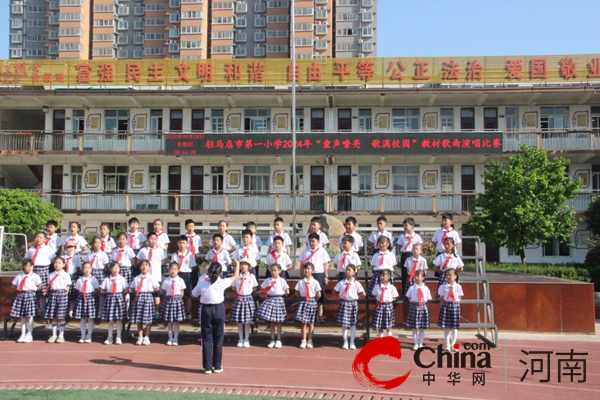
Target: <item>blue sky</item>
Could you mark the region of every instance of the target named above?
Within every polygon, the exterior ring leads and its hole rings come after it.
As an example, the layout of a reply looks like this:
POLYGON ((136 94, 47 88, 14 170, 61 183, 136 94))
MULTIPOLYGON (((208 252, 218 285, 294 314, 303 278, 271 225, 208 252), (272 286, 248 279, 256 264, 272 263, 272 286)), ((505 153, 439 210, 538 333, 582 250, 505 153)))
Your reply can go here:
MULTIPOLYGON (((378 57, 403 56, 466 56, 600 53, 600 35, 598 29, 600 14, 600 0, 383 0, 379 0, 378 13, 378 57)), ((0 0, 0 9, 6 10, 5 19, 0 25, 0 59, 8 58, 8 0, 0 0)))

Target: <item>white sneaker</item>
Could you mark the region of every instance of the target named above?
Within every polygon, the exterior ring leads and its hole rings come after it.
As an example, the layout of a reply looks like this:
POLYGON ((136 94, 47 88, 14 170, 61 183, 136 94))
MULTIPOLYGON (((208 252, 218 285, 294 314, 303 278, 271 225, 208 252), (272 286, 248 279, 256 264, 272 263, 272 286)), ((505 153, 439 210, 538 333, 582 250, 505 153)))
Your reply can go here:
POLYGON ((117 337, 115 343, 117 345, 122 345, 122 341, 120 337, 117 337))
POLYGON ((172 346, 178 346, 178 340, 174 340, 176 339, 172 340, 172 346))
POLYGON ((237 344, 236 347, 238 348, 242 348, 244 344, 244 340, 240 339, 239 339, 237 344))
POLYGON ((144 337, 143 339, 143 336, 139 336, 137 342, 136 340, 136 345, 142 345, 144 337))
POLYGON ((64 335, 62 334, 60 335, 59 335, 56 341, 56 343, 63 343, 65 342, 64 335))
POLYGON ((57 336, 56 335, 52 335, 47 341, 47 343, 55 343, 57 339, 57 336))
POLYGON ((269 348, 274 348, 276 342, 274 341, 276 340, 271 340, 267 346, 269 348))
POLYGON ((452 352, 451 346, 449 345, 447 345, 444 350, 446 352, 452 352))
POLYGON ((148 338, 147 336, 143 338, 142 344, 145 345, 150 345, 151 343, 149 337, 148 338))
POLYGON ((113 344, 113 340, 112 338, 108 338, 102 343, 105 345, 111 345, 113 344))
POLYGON ((344 341, 342 348, 342 349, 347 350, 348 350, 349 346, 347 341, 344 341))
POLYGON ((86 345, 88 343, 92 343, 92 340, 90 336, 87 336, 85 340, 86 345))
POLYGON ((17 343, 22 343, 24 341, 26 334, 24 333, 22 334, 21 335, 17 341, 17 343))
POLYGON ((79 343, 83 344, 84 342, 85 344, 85 338, 83 335, 78 342, 79 343))
MULTIPOLYGON (((243 347, 245 348, 249 348, 251 347, 250 344, 249 340, 245 340, 244 342, 243 340, 243 347)), ((277 347, 277 343, 276 341, 275 347, 277 347)))
POLYGON ((312 340, 308 340, 306 346, 306 348, 311 349, 313 348, 313 344, 312 340))
POLYGON ((356 347, 354 342, 353 341, 350 345, 350 350, 356 350, 356 347))
POLYGON ((212 370, 206 370, 205 369, 204 374, 212 374, 212 370))
POLYGON ((300 345, 299 348, 304 349, 307 347, 307 343, 306 340, 302 340, 300 345))
POLYGON ((391 336, 389 337, 393 336, 392 332, 390 329, 387 334, 387 336, 391 336))
POLYGON ((282 342, 279 340, 278 339, 275 343, 275 348, 281 348, 282 346, 282 342))
POLYGON ((384 333, 382 332, 380 333, 379 334, 379 338, 383 338, 384 337, 384 333))
POLYGON ((31 343, 33 340, 33 338, 31 334, 27 334, 24 339, 23 342, 24 343, 31 343))
POLYGON ((419 346, 420 345, 416 344, 412 347, 413 352, 414 351, 418 350, 419 346))
POLYGON ((422 344, 417 345, 420 347, 418 348, 422 348, 425 346, 422 344))
POLYGON ((219 373, 223 372, 224 368, 223 370, 223 367, 219 367, 221 368, 215 368, 213 371, 213 372, 218 374, 219 373))
POLYGON ((172 346, 172 341, 173 343, 172 339, 169 339, 167 343, 165 344, 168 346, 172 346))

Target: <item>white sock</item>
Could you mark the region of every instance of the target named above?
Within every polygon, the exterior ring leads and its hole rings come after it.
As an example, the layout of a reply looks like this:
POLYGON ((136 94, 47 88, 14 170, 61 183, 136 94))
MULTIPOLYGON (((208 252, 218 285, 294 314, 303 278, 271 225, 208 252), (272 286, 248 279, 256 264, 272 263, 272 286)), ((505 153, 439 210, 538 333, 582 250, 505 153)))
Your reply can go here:
POLYGON ((180 327, 180 323, 178 322, 174 322, 174 326, 173 337, 174 340, 178 340, 179 331, 180 327))
POLYGON ((342 328, 342 334, 344 343, 346 343, 348 340, 348 328, 344 326, 342 328))
POLYGON ((123 325, 123 322, 121 321, 117 321, 117 338, 121 338, 121 334, 123 325))
MULTIPOLYGON (((63 336, 64 334, 66 323, 64 320, 59 323, 59 330, 60 336, 63 336)), ((91 322, 93 324, 93 320, 90 320, 91 322)))
POLYGON ((94 327, 94 319, 90 318, 89 320, 88 318, 88 325, 87 336, 90 340, 91 339, 94 327))
POLYGON ((419 329, 419 345, 422 346, 423 346, 424 340, 425 330, 423 329, 419 329))
POLYGON ((130 303, 130 294, 126 294, 128 295, 125 295, 125 305, 127 313, 127 315, 129 315, 130 303))
POLYGON ((34 327, 34 319, 33 317, 29 317, 28 320, 28 334, 32 335, 34 327))
POLYGON ((351 343, 354 343, 355 342, 356 330, 356 326, 352 326, 350 330, 351 332, 351 343))
POLYGON ((52 322, 52 336, 57 336, 57 325, 59 325, 55 322, 52 322))
POLYGON ((392 336, 392 330, 391 329, 387 331, 387 336, 392 336))
POLYGON ((82 318, 80 322, 80 326, 81 334, 82 337, 85 341, 86 331, 86 323, 87 319, 82 318))
POLYGON ((26 317, 21 317, 21 335, 23 338, 26 334, 27 328, 26 317))
POLYGON ((418 329, 412 329, 413 339, 414 344, 417 345, 418 345, 418 329))
POLYGON ((251 330, 251 324, 249 323, 245 323, 244 326, 244 336, 245 340, 249 341, 250 334, 251 330))
POLYGON ((238 332, 239 340, 244 340, 244 324, 240 324, 242 323, 238 324, 238 332))
POLYGON ((108 324, 108 334, 107 339, 112 339, 113 337, 113 331, 114 323, 113 321, 109 321, 108 324))
POLYGON ((453 329, 452 332, 452 346, 454 346, 455 345, 457 341, 457 337, 458 329, 453 329))
POLYGON ((168 334, 170 342, 172 339, 173 341, 173 322, 168 322, 168 334))
POLYGON ((449 339, 450 330, 448 329, 444 329, 444 336, 446 343, 447 348, 449 345, 450 347, 450 337, 449 339))

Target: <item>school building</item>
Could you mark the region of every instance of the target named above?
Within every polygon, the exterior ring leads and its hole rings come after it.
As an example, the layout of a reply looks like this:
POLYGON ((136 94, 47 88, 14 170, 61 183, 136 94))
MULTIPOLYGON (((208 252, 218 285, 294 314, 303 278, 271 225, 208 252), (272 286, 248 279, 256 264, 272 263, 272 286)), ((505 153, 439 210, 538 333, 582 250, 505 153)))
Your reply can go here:
MULTIPOLYGON (((184 231, 183 220, 193 218, 199 230, 224 218, 237 227, 249 220, 268 227, 277 215, 290 224, 292 208, 292 125, 297 133, 297 221, 305 231, 312 216, 327 213, 342 219, 355 215, 361 227, 375 227, 378 215, 387 215, 390 226, 399 227, 406 216, 412 216, 421 228, 437 228, 443 212, 452 212, 457 230, 467 224, 475 197, 485 190, 481 175, 487 163, 516 153, 522 143, 547 149, 550 157, 560 156, 570 159, 569 175, 583 180, 582 192, 570 204, 580 217, 600 188, 600 55, 413 58, 368 58, 300 60, 294 72, 289 59, 257 60, 6 60, 0 69, 0 184, 4 187, 34 190, 64 212, 63 229, 66 221, 80 221, 85 234, 96 233, 101 222, 124 228, 129 217, 138 216, 146 232, 153 219, 162 218, 170 236, 184 231), (291 79, 297 79, 296 109, 292 110, 291 79)), ((580 221, 570 247, 552 243, 527 249, 528 262, 564 263, 584 260, 589 233, 580 221)), ((519 257, 510 250, 487 248, 488 261, 518 262, 519 257)))

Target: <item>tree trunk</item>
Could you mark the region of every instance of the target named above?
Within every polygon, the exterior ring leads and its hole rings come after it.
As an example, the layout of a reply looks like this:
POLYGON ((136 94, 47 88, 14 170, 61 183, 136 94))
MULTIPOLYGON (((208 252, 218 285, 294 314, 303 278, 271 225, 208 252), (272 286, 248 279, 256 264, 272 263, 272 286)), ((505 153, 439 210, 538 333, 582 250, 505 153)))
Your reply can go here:
POLYGON ((521 260, 521 261, 523 265, 526 265, 526 261, 525 250, 524 246, 521 246, 519 253, 521 260))

